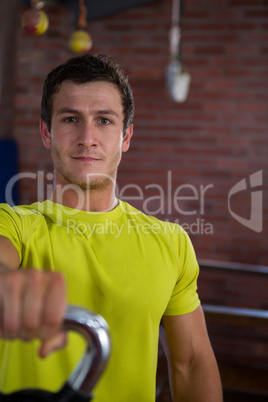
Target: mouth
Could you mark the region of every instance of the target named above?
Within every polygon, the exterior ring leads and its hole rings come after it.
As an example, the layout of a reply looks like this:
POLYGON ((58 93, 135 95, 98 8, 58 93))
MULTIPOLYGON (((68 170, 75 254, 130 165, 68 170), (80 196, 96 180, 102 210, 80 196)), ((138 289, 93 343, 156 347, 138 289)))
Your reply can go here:
POLYGON ((96 157, 90 156, 75 156, 77 157, 72 157, 72 159, 83 162, 96 162, 101 160, 101 159, 96 157))

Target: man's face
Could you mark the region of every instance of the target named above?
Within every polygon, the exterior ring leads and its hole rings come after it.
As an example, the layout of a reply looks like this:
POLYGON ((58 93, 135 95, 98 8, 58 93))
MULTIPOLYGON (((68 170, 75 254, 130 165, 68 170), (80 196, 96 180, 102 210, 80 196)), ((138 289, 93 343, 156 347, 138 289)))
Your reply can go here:
POLYGON ((123 139, 123 108, 120 93, 114 84, 102 81, 96 82, 90 82, 78 85, 70 81, 64 81, 61 85, 59 92, 53 95, 53 104, 50 134, 44 122, 41 122, 41 132, 43 141, 46 148, 50 148, 55 170, 55 184, 75 184, 84 189, 102 188, 113 184, 122 153, 128 151, 132 130, 132 125, 127 131, 123 139))

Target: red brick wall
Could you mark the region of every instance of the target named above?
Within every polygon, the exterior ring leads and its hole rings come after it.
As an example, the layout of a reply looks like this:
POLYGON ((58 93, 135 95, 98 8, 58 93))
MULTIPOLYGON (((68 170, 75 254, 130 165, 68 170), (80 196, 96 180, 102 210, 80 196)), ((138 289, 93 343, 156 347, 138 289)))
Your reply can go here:
MULTIPOLYGON (((181 19, 183 59, 191 74, 192 80, 188 100, 181 104, 172 101, 166 88, 166 70, 169 60, 168 39, 170 26, 171 0, 160 0, 145 6, 139 7, 90 23, 89 28, 94 44, 92 52, 103 52, 116 57, 129 74, 136 102, 135 133, 130 151, 124 156, 119 176, 119 193, 123 196, 136 196, 130 201, 138 207, 161 218, 179 222, 189 231, 199 257, 256 264, 268 264, 267 236, 267 162, 268 140, 268 7, 265 1, 198 1, 185 0, 181 19), (258 188, 263 191, 263 229, 260 234, 244 226, 232 217, 228 209, 228 193, 235 184, 250 175, 261 170, 263 174, 263 185, 258 188), (132 188, 126 191, 126 184, 132 184, 132 188)), ((18 28, 18 44, 15 106, 16 110, 15 135, 20 147, 20 166, 22 171, 51 170, 49 153, 42 146, 38 132, 39 109, 42 81, 50 69, 67 58, 74 55, 68 48, 68 38, 74 28, 72 15, 67 10, 59 8, 47 8, 51 26, 43 37, 29 37, 18 28)), ((250 212, 250 191, 242 191, 231 198, 231 210, 248 220, 250 212)), ((21 183, 21 202, 26 203, 36 200, 36 181, 23 179, 21 183)))

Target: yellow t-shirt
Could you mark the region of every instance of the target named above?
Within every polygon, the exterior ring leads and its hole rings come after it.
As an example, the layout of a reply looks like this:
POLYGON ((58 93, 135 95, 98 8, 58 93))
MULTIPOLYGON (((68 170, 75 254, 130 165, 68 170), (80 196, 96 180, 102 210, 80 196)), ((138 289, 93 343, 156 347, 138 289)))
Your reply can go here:
MULTIPOLYGON (((114 210, 104 213, 88 212, 68 208, 50 201, 29 205, 10 208, 7 204, 0 204, 0 234, 9 238, 19 252, 21 259, 20 270, 31 266, 39 269, 63 272, 67 282, 68 296, 68 303, 87 308, 103 316, 109 324, 112 341, 112 354, 107 368, 96 387, 94 392, 95 402, 155 402, 155 379, 157 364, 159 326, 162 315, 179 315, 191 312, 197 308, 200 302, 197 293, 197 278, 199 270, 194 251, 188 236, 180 226, 148 216, 122 201, 114 210)), ((83 342, 76 336, 71 335, 69 344, 64 350, 55 353, 43 360, 37 357, 38 341, 29 343, 0 341, 0 389, 7 392, 29 387, 58 390, 66 380, 83 353, 83 342)))

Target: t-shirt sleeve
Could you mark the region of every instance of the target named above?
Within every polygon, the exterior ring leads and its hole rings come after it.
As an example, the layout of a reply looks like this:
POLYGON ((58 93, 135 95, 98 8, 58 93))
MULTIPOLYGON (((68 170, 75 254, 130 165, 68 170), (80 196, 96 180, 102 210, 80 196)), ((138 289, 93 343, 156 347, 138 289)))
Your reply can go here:
POLYGON ((4 236, 10 239, 13 244, 17 250, 20 256, 20 261, 22 257, 22 226, 21 219, 20 215, 16 213, 14 209, 7 204, 0 204, 0 235, 4 236))
POLYGON ((179 236, 178 253, 178 262, 179 272, 178 279, 174 287, 171 298, 163 315, 180 315, 192 312, 200 305, 199 297, 197 291, 197 280, 199 273, 199 267, 191 240, 186 232, 181 228, 179 236))

